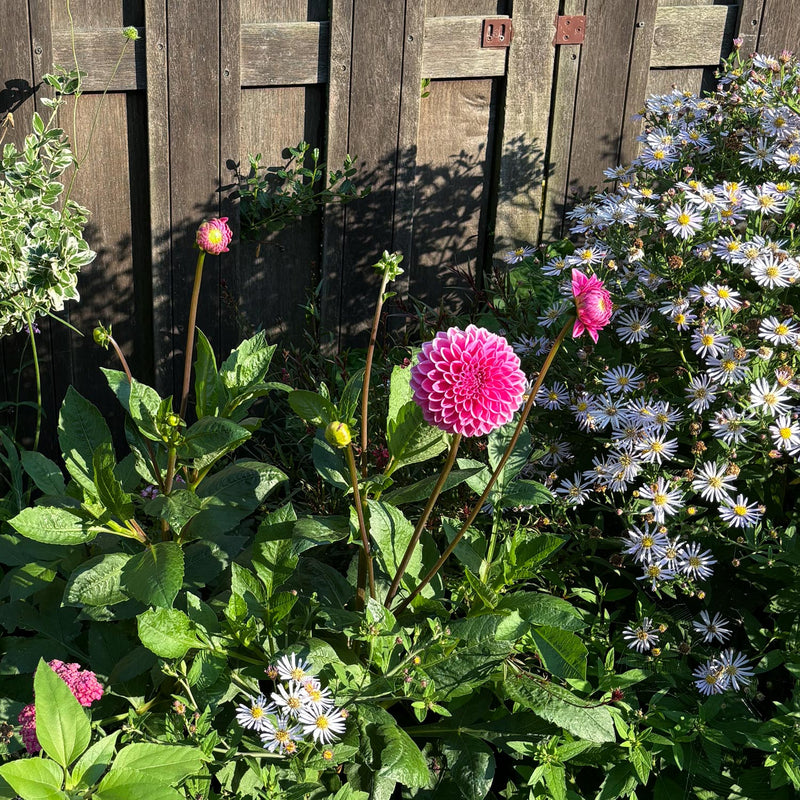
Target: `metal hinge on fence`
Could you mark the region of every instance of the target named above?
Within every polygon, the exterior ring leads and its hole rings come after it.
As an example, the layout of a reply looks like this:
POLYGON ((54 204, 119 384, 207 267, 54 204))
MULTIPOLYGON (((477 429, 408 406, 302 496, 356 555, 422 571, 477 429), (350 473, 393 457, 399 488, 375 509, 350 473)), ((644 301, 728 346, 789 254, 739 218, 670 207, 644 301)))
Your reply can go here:
POLYGON ((554 22, 556 29, 556 33, 553 42, 553 46, 562 45, 575 45, 584 43, 585 25, 586 19, 585 15, 557 15, 554 22))
POLYGON ((484 48, 506 48, 510 46, 513 34, 513 26, 511 18, 488 18, 483 20, 483 29, 481 46, 484 48))

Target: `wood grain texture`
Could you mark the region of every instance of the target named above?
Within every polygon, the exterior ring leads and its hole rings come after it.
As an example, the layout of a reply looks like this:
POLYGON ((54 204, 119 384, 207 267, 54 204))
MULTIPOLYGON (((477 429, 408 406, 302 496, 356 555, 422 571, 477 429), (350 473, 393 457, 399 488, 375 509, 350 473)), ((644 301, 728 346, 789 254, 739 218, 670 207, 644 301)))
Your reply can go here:
MULTIPOLYGON (((329 164, 340 164, 349 150, 350 103, 352 66, 353 33, 352 24, 355 0, 331 0, 331 21, 327 129, 327 156, 329 164)), ((347 207, 334 207, 327 210, 324 218, 322 262, 319 300, 322 332, 321 342, 324 352, 329 354, 338 348, 339 340, 345 226, 347 207)))
POLYGON ((647 93, 658 95, 668 94, 674 89, 696 93, 700 92, 703 85, 704 75, 704 69, 654 69, 649 72, 647 93))
POLYGON ((741 51, 746 54, 757 51, 758 40, 765 0, 740 0, 739 7, 739 15, 737 20, 735 36, 742 39, 741 51))
POLYGON ((792 0, 765 0, 759 33, 757 47, 758 52, 777 55, 784 49, 796 52, 800 49, 800 20, 797 3, 792 0))
POLYGON ((279 86, 325 83, 328 79, 330 26, 328 22, 289 22, 279 23, 247 24, 241 28, 241 72, 242 86, 249 87, 281 85, 279 86))
POLYGON ((737 6, 687 6, 663 6, 657 9, 650 64, 651 68, 667 67, 716 66, 729 51, 738 14, 737 6))
POLYGON ((581 50, 569 162, 568 192, 582 193, 592 186, 599 186, 603 180, 603 169, 618 164, 626 94, 626 79, 629 68, 635 18, 635 4, 620 0, 586 0, 586 35, 581 50))
POLYGON ((514 37, 510 49, 502 121, 502 138, 499 149, 499 177, 493 250, 505 250, 520 241, 536 242, 539 236, 544 183, 548 173, 545 166, 555 59, 558 51, 559 63, 576 64, 578 46, 554 48, 552 42, 554 31, 552 21, 559 8, 557 0, 517 0, 514 5, 514 37))
POLYGON ((148 163, 147 179, 149 191, 150 251, 149 266, 152 289, 152 325, 154 378, 159 392, 173 391, 172 368, 168 358, 172 347, 171 263, 170 160, 170 125, 168 95, 168 45, 166 9, 159 0, 145 0, 146 36, 146 88, 148 163))
MULTIPOLYGON (((122 54, 124 39, 120 28, 97 28, 75 31, 74 38, 75 53, 80 67, 88 73, 82 84, 83 92, 101 92, 108 87, 110 92, 144 90, 146 81, 145 48, 143 39, 129 43, 122 54)), ((69 31, 59 30, 53 32, 53 58, 55 63, 62 65, 71 64, 73 60, 72 41, 69 31)), ((145 29, 139 28, 139 34, 142 38, 145 29)))
POLYGON ((620 163, 629 164, 639 152, 639 143, 636 138, 641 132, 642 122, 633 117, 642 113, 647 95, 647 88, 658 6, 658 0, 638 0, 631 53, 620 146, 620 163))
MULTIPOLYGON (((429 17, 425 23, 424 44, 422 52, 422 72, 425 77, 433 79, 501 76, 505 74, 508 48, 482 48, 481 43, 484 16, 464 16, 462 17, 429 17)), ((513 41, 512 47, 517 47, 517 42, 513 41)))

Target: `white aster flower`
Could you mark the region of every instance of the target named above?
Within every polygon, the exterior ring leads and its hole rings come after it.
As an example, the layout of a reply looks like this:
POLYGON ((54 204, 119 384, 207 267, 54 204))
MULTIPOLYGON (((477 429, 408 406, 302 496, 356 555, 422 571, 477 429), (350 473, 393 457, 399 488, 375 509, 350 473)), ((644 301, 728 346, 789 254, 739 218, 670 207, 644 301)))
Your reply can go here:
POLYGON ((637 309, 631 309, 631 310, 619 316, 616 331, 621 340, 627 344, 635 342, 641 342, 650 335, 649 330, 651 326, 650 320, 651 312, 637 309))
POLYGON ((739 292, 725 285, 717 284, 707 284, 705 288, 707 289, 706 303, 710 306, 722 308, 728 310, 737 311, 741 306, 741 296, 739 292))
POLYGON ((713 572, 711 566, 717 563, 710 550, 701 552, 701 545, 695 541, 688 545, 681 555, 679 563, 679 568, 682 573, 694 579, 706 579, 712 576, 713 572))
POLYGON ((675 571, 669 567, 664 560, 645 565, 643 573, 637 580, 645 581, 649 581, 652 591, 657 590, 660 582, 671 580, 675 578, 675 571))
POLYGON ((261 739, 264 746, 268 751, 273 752, 277 750, 284 752, 293 752, 301 727, 295 724, 286 715, 278 715, 267 719, 261 731, 261 739))
POLYGON ((301 712, 298 721, 306 735, 311 734, 315 742, 328 744, 345 732, 345 717, 342 709, 336 708, 322 711, 305 707, 301 712))
POLYGON ((697 209, 690 202, 683 205, 673 203, 666 212, 665 217, 665 228, 676 237, 685 240, 689 239, 698 231, 702 228, 703 220, 702 216, 697 209))
POLYGON ((313 675, 310 664, 302 659, 298 659, 297 654, 293 653, 289 656, 283 656, 278 659, 276 666, 280 679, 286 681, 301 681, 305 678, 313 675))
POLYGON ((694 683, 696 688, 703 694, 709 696, 715 694, 720 694, 724 692, 728 685, 728 680, 724 673, 723 668, 718 661, 712 659, 694 670, 693 675, 695 679, 694 683))
POLYGON ((652 648, 658 644, 658 638, 657 628, 653 627, 652 620, 648 617, 644 617, 640 626, 627 625, 623 630, 623 638, 626 640, 628 648, 636 650, 641 653, 649 652, 652 648))
POLYGON ((688 407, 697 413, 701 413, 707 409, 716 399, 719 388, 714 382, 709 375, 703 374, 692 379, 685 391, 690 401, 688 407))
POLYGON ((677 449, 678 443, 677 439, 667 440, 664 435, 656 433, 644 434, 643 440, 638 445, 639 452, 645 462, 662 464, 665 459, 669 460, 674 457, 677 449))
POLYGON ((730 636, 731 632, 726 626, 729 622, 718 613, 715 613, 712 619, 707 611, 703 610, 700 615, 702 620, 693 622, 693 626, 698 632, 703 634, 703 642, 712 642, 716 639, 719 643, 724 644, 730 636))
POLYGON ((644 486, 639 490, 641 498, 650 501, 649 505, 642 509, 641 513, 652 512, 656 522, 663 523, 666 515, 675 515, 683 506, 682 493, 676 489, 671 489, 665 478, 660 476, 654 484, 644 486))
POLYGON ((237 722, 243 727, 247 729, 262 730, 267 719, 267 715, 274 712, 275 708, 274 704, 268 702, 264 695, 259 695, 257 698, 250 698, 248 703, 237 706, 235 710, 237 722))
POLYGON ((781 288, 789 286, 794 276, 793 264, 787 259, 780 259, 771 253, 761 257, 750 269, 751 276, 757 284, 771 289, 776 288, 781 288))
POLYGON ((766 378, 759 378, 751 385, 750 394, 750 402, 753 408, 761 409, 765 413, 775 416, 777 414, 786 414, 792 409, 786 400, 786 393, 787 389, 777 384, 771 385, 766 378))
POLYGON ((668 544, 668 539, 665 533, 657 528, 652 531, 649 523, 645 523, 642 530, 633 525, 627 532, 627 538, 623 540, 623 552, 634 557, 635 561, 646 564, 654 563, 661 559, 668 544))
POLYGON ((732 407, 727 407, 720 410, 715 416, 714 420, 708 424, 714 433, 715 437, 722 441, 729 446, 736 444, 743 443, 747 439, 746 425, 749 421, 745 414, 738 411, 732 407))
POLYGON ((726 473, 727 465, 722 465, 712 462, 707 462, 695 470, 695 477, 691 485, 694 490, 700 493, 703 498, 710 501, 719 502, 729 499, 729 493, 733 488, 731 484, 735 481, 735 476, 726 473))
POLYGON ((582 478, 581 473, 576 472, 572 480, 564 479, 560 485, 555 490, 555 494, 562 495, 566 504, 572 506, 577 506, 581 505, 589 498, 590 494, 589 489, 591 485, 591 481, 582 478))
POLYGON ((569 393, 564 383, 560 381, 556 381, 550 389, 542 385, 537 393, 536 404, 550 410, 560 409, 569 403, 569 393))
POLYGON ((502 260, 508 264, 515 264, 520 262, 524 259, 535 254, 535 248, 531 246, 523 246, 507 252, 503 255, 502 260))
POLYGON ((691 345, 694 352, 703 357, 720 355, 729 345, 730 341, 730 337, 721 333, 712 325, 706 324, 694 331, 691 338, 691 345))
POLYGON ((763 514, 756 503, 750 503, 748 499, 739 493, 735 500, 729 500, 722 505, 719 510, 720 516, 730 527, 748 527, 754 525, 759 522, 763 514))
POLYGON ((637 372, 633 366, 628 364, 624 364, 617 367, 610 369, 600 377, 607 391, 613 393, 626 394, 635 391, 639 386, 643 380, 643 376, 637 372))
POLYGON ((737 653, 731 648, 721 653, 718 662, 721 665, 724 676, 733 688, 737 690, 742 686, 747 686, 754 673, 752 667, 749 666, 747 658, 741 653, 737 653))
POLYGON ((774 424, 769 427, 776 449, 791 453, 800 448, 800 424, 789 414, 782 414, 777 417, 774 424))
POLYGON ((773 344, 793 344, 797 341, 800 334, 800 328, 789 319, 779 320, 775 317, 771 316, 762 321, 759 328, 759 336, 773 344))
POLYGON ((740 359, 736 349, 730 347, 718 357, 709 357, 707 361, 709 377, 723 385, 733 385, 742 382, 748 374, 747 366, 749 359, 745 352, 740 359))
POLYGON ((296 718, 303 706, 306 698, 306 693, 301 682, 290 680, 286 685, 282 684, 278 684, 277 691, 272 693, 272 699, 280 710, 280 712, 296 718))
POLYGON ((679 535, 673 539, 669 539, 662 555, 660 561, 672 571, 676 571, 678 567, 678 563, 686 543, 680 540, 679 535))

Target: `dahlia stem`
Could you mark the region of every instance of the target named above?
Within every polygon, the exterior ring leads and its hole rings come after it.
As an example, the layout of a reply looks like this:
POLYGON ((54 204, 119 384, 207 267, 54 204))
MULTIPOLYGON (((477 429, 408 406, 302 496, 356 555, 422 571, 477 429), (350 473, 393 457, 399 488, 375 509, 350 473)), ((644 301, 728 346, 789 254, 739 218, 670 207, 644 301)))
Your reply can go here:
POLYGON ((377 338, 377 334, 383 303, 384 294, 389 280, 388 270, 384 270, 383 276, 373 321, 366 357, 364 377, 362 388, 361 411, 361 433, 360 437, 361 453, 361 465, 362 473, 366 478, 368 433, 368 413, 369 391, 372 365, 377 338))
POLYGON ((389 608, 398 590, 400 584, 432 510, 452 469, 462 437, 460 433, 454 435, 447 459, 442 469, 437 482, 418 521, 401 562, 398 567, 396 574, 388 591, 384 603, 385 608, 389 608))
POLYGON ((558 350, 570 327, 574 324, 574 319, 570 318, 559 333, 550 350, 529 395, 511 439, 500 461, 491 476, 482 494, 473 507, 466 521, 432 568, 411 593, 400 604, 394 613, 398 614, 403 611, 422 590, 435 576, 452 553, 467 530, 474 521, 488 497, 492 488, 502 472, 518 440, 525 425, 530 412, 535 402, 535 398, 558 350))
MULTIPOLYGON (((353 451, 352 444, 348 444, 346 448, 346 456, 350 474, 354 495, 355 506, 358 520, 369 587, 370 598, 375 598, 375 587, 374 572, 372 560, 370 553, 369 539, 365 522, 361 497, 358 485, 358 478, 353 451)), ((363 597, 363 585, 361 589, 363 597)))
POLYGON ((189 386, 190 380, 197 312, 204 260, 206 253, 201 248, 197 259, 193 289, 191 299, 185 353, 185 359, 181 400, 179 415, 184 420, 188 402, 189 386))
POLYGON ((42 400, 42 386, 40 368, 38 353, 35 337, 33 316, 29 313, 26 316, 29 336, 32 352, 36 385, 37 399, 37 409, 36 426, 33 447, 34 451, 38 450, 38 446, 41 432, 43 411, 42 400))

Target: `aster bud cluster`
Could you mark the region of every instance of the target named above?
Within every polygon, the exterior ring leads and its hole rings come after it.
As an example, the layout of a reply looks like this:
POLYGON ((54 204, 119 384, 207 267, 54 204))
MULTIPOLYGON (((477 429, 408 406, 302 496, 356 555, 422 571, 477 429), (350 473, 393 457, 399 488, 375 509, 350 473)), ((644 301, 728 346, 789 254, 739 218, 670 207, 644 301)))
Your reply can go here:
POLYGON ((299 742, 306 741, 321 744, 329 744, 339 739, 345 730, 346 710, 336 707, 330 692, 313 673, 310 665, 295 654, 281 658, 267 670, 268 676, 276 681, 276 690, 272 692, 269 701, 264 694, 249 698, 248 702, 236 707, 236 718, 241 726, 258 733, 264 746, 268 751, 288 755, 295 753, 299 742))

